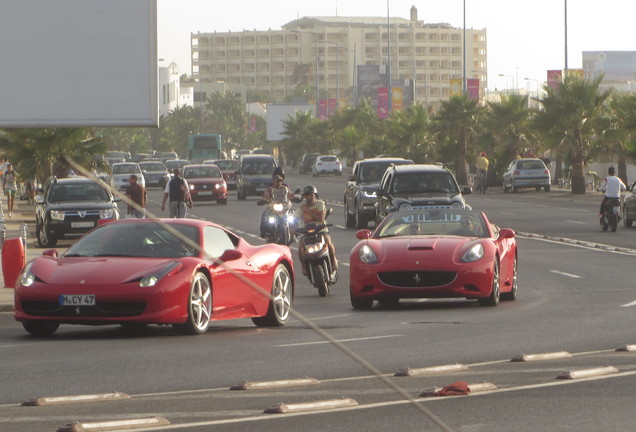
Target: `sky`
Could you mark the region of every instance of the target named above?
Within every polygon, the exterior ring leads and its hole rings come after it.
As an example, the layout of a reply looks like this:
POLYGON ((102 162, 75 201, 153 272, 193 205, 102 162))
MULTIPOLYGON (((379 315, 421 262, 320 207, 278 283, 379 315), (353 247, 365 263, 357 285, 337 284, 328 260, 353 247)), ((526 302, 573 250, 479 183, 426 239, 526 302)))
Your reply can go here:
MULTIPOLYGON (((463 28, 465 3, 466 28, 487 29, 488 89, 525 88, 533 92, 546 81, 546 70, 565 69, 565 0, 330 0, 157 0, 158 17, 158 57, 167 63, 176 62, 181 73, 191 74, 190 47, 190 33, 200 32, 258 30, 278 30, 286 23, 305 16, 386 17, 388 12, 391 17, 409 18, 411 5, 418 9, 418 19, 427 23, 448 23, 457 28, 463 28)), ((568 0, 567 5, 567 48, 569 69, 582 68, 582 51, 636 51, 636 38, 633 33, 634 21, 636 17, 636 0, 568 0)))

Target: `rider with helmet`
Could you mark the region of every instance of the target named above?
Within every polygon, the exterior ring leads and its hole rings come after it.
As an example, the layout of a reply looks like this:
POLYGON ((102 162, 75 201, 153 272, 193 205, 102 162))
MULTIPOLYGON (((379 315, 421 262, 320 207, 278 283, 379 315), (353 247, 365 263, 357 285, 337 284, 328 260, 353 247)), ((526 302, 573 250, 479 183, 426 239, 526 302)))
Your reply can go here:
MULTIPOLYGON (((316 187, 312 185, 307 185, 302 191, 301 197, 304 201, 299 208, 299 221, 304 225, 314 222, 320 224, 325 222, 327 209, 325 202, 318 197, 318 191, 316 187)), ((332 268, 336 272, 338 268, 338 264, 333 243, 326 227, 320 231, 321 232, 329 250, 332 268)), ((298 248, 303 276, 307 274, 304 257, 304 246, 302 238, 298 248)))
MULTIPOLYGON (((288 207, 292 204, 290 201, 295 195, 289 190, 288 186, 284 183, 285 173, 283 167, 276 167, 272 174, 273 183, 268 186, 263 195, 263 199, 267 201, 271 204, 280 203, 288 207)), ((263 239, 266 237, 267 223, 267 219, 272 213, 271 207, 267 207, 263 212, 261 218, 260 231, 260 235, 263 239)))

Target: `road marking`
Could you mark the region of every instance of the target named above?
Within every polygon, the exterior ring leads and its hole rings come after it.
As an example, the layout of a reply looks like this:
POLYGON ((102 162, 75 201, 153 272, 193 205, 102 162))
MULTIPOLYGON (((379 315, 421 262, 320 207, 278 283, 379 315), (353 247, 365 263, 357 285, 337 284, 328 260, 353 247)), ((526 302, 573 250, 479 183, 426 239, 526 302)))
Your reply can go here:
POLYGON ((581 278, 581 276, 569 273, 563 272, 556 270, 550 270, 550 272, 561 275, 573 278, 581 278))
POLYGON ((307 318, 308 320, 313 322, 316 321, 328 319, 338 318, 350 316, 352 314, 340 314, 338 315, 327 316, 316 318, 307 318))
MULTIPOLYGON (((368 340, 388 338, 398 337, 402 337, 404 335, 387 335, 383 336, 379 336, 359 338, 341 339, 337 340, 338 343, 348 342, 368 340)), ((330 341, 316 341, 314 342, 309 342, 289 344, 285 344, 277 345, 277 347, 285 347, 304 346, 311 345, 330 344, 330 341)))
POLYGON ((627 307, 636 306, 636 300, 634 301, 633 301, 629 303, 621 305, 621 307, 627 307))
POLYGON ((577 224, 585 225, 588 223, 586 222, 579 221, 573 220, 565 220, 565 222, 567 222, 577 224))
POLYGON ((333 225, 334 227, 345 230, 348 229, 344 226, 340 225, 333 225))

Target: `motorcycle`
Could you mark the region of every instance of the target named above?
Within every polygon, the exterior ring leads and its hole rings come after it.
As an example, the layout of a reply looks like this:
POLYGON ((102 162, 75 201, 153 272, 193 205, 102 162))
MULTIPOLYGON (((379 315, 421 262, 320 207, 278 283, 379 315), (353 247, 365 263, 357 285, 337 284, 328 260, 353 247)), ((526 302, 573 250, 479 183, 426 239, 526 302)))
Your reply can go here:
POLYGON ((290 204, 278 203, 271 203, 266 200, 260 200, 256 203, 260 206, 269 205, 270 209, 269 215, 266 217, 265 237, 266 242, 289 246, 295 239, 293 232, 296 225, 296 218, 290 204))
MULTIPOLYGON (((320 296, 325 297, 329 292, 329 287, 337 282, 338 274, 333 268, 329 249, 327 244, 324 239, 323 235, 320 231, 332 224, 318 223, 312 222, 297 230, 297 233, 302 235, 302 241, 298 243, 304 248, 304 259, 308 278, 314 287, 317 288, 320 296)), ((327 217, 331 212, 331 208, 327 212, 327 217)))
POLYGON ((606 201, 602 217, 600 220, 600 223, 603 231, 607 231, 609 227, 611 232, 615 232, 617 228, 618 224, 621 219, 620 212, 620 200, 616 198, 611 198, 606 201))

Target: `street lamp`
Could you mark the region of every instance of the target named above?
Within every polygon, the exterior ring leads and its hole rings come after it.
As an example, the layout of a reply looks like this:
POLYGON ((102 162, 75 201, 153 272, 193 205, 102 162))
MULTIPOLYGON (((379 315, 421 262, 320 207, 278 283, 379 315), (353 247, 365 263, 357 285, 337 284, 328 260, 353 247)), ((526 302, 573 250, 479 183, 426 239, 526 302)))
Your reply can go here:
MULTIPOLYGON (((539 80, 534 79, 530 78, 524 78, 524 80, 529 81, 534 81, 536 84, 536 97, 538 100, 539 96, 539 80)), ((528 91, 529 93, 529 90, 528 91)))
POLYGON ((511 78, 511 81, 512 85, 511 86, 513 94, 514 92, 514 88, 515 82, 514 84, 515 78, 513 75, 502 74, 498 74, 498 76, 503 77, 511 78))

